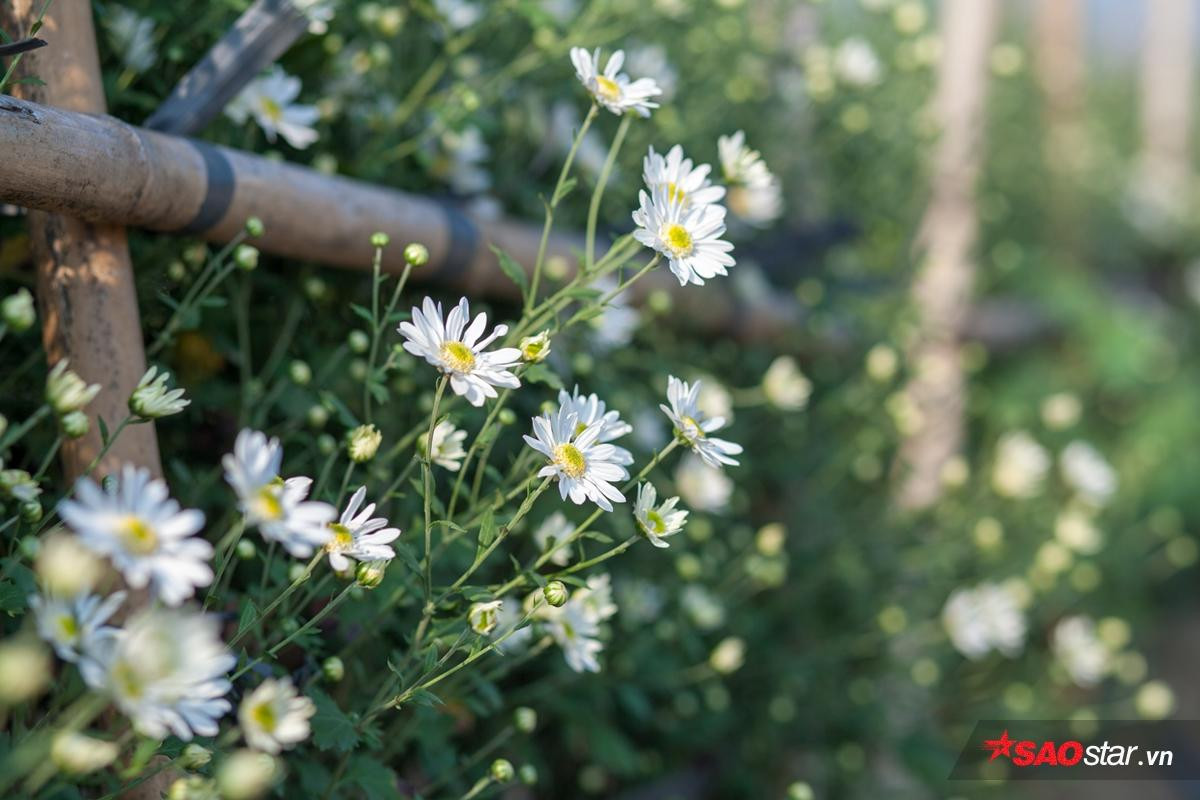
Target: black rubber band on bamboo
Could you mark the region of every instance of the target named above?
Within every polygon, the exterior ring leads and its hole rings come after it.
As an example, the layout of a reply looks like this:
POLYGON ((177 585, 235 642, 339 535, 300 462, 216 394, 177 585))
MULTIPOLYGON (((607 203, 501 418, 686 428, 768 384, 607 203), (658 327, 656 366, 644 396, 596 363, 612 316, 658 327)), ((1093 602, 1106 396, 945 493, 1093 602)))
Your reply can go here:
POLYGON ((236 181, 231 165, 219 148, 197 140, 188 140, 201 156, 205 164, 206 178, 206 191, 204 199, 194 218, 176 232, 184 234, 200 234, 214 227, 223 219, 231 204, 236 181))

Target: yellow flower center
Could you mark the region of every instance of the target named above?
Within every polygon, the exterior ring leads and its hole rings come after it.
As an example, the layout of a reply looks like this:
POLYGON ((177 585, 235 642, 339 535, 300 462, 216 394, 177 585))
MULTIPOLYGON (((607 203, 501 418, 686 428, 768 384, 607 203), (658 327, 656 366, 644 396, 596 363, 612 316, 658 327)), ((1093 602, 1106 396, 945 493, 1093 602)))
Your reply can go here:
POLYGON ((250 712, 250 718, 266 732, 273 732, 277 723, 277 717, 274 708, 270 702, 263 702, 253 706, 250 712))
POLYGON ((111 674, 112 680, 117 689, 128 698, 137 699, 143 694, 143 687, 138 672, 127 661, 120 661, 114 665, 111 674))
POLYGON ((283 515, 283 507, 279 495, 279 486, 275 484, 269 484, 259 489, 252 502, 253 514, 261 519, 272 520, 280 519, 283 515))
POLYGON ((583 454, 574 444, 560 444, 554 450, 554 462, 569 478, 578 479, 585 475, 587 463, 583 454))
POLYGON ((667 527, 665 521, 661 515, 652 509, 647 512, 647 519, 650 531, 656 534, 661 534, 665 533, 667 527))
POLYGON ((345 526, 339 523, 330 523, 329 526, 333 533, 333 538, 326 546, 329 551, 334 552, 343 551, 350 548, 353 544, 353 536, 350 530, 345 526))
POLYGON ((454 372, 463 373, 469 372, 475 366, 476 358, 474 352, 463 343, 455 341, 447 341, 440 347, 440 356, 444 365, 454 372))
POLYGON ((597 92, 600 97, 611 102, 615 102, 619 100, 621 96, 621 90, 619 85, 613 80, 602 75, 596 76, 597 92))
POLYGON ((675 257, 682 257, 690 255, 693 249, 693 238, 685 227, 677 223, 673 223, 665 228, 662 233, 662 237, 667 247, 675 257))
POLYGON ((682 432, 688 439, 705 439, 705 434, 699 423, 691 417, 686 416, 682 418, 682 432))
POLYGON ((152 527, 139 518, 133 515, 128 515, 118 524, 119 534, 123 543, 128 550, 136 554, 146 555, 153 552, 157 546, 157 536, 152 527))
POLYGON ((283 113, 283 109, 278 102, 271 98, 264 96, 261 100, 262 110, 267 117, 274 122, 278 123, 282 119, 283 113))
POLYGON ((666 186, 669 200, 673 202, 681 203, 686 199, 686 194, 683 189, 673 182, 668 182, 666 186))
POLYGON ((79 631, 79 627, 78 622, 73 615, 68 614, 64 614, 57 619, 60 634, 64 640, 69 642, 73 641, 78 637, 79 631))

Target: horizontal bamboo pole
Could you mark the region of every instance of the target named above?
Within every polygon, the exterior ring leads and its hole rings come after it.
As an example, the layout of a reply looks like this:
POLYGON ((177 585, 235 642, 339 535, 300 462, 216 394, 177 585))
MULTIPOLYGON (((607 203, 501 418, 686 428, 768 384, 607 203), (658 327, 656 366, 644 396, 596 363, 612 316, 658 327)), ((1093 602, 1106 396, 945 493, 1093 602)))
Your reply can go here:
MULTIPOLYGON (((197 236, 213 242, 227 242, 239 233, 248 217, 257 216, 265 223, 265 234, 254 243, 266 253, 363 270, 371 264, 370 234, 381 230, 397 242, 420 241, 431 251, 430 265, 414 273, 414 280, 426 280, 485 296, 512 298, 517 290, 499 268, 489 245, 500 247, 529 269, 536 257, 541 227, 508 220, 474 220, 452 206, 436 200, 334 176, 239 151, 131 126, 108 116, 75 113, 0 96, 0 201, 88 220, 197 236)), ((635 302, 657 288, 672 291, 677 320, 685 327, 754 341, 793 335, 800 311, 788 298, 765 298, 750 305, 740 302, 726 282, 682 289, 664 268, 632 287, 635 302)), ((549 252, 575 263, 579 244, 575 237, 553 236, 549 252)), ((403 269, 401 246, 385 251, 384 268, 393 272, 403 269)))

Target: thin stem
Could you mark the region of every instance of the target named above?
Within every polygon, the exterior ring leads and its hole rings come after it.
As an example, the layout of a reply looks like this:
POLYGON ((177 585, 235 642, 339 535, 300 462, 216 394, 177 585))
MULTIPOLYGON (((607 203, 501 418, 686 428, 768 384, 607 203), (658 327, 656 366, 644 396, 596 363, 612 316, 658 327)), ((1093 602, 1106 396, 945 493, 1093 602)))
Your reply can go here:
POLYGON ((432 564, 433 560, 432 537, 432 503, 434 487, 432 464, 432 451, 433 435, 437 420, 440 402, 448 380, 448 376, 442 376, 439 380, 436 388, 429 421, 427 444, 422 455, 423 485, 424 549, 424 582, 423 586, 425 605, 421 622, 414 637, 413 650, 418 646, 433 612, 432 601, 432 564))
POLYGON ((56 437, 52 445, 48 450, 33 477, 34 483, 38 482, 48 469, 63 442, 63 438, 61 434, 56 437))
POLYGON ((221 593, 223 579, 245 529, 246 525, 244 517, 240 517, 230 528, 218 543, 217 548, 217 567, 212 584, 207 594, 203 605, 204 609, 208 608, 211 601, 221 593))
POLYGON ((304 583, 308 580, 319 562, 324 555, 324 551, 318 551, 306 567, 303 573, 295 580, 249 625, 243 630, 239 632, 229 641, 228 646, 231 648, 245 636, 256 629, 289 597, 304 583))
POLYGON ((11 428, 7 432, 3 437, 0 437, 0 452, 18 441, 23 436, 50 413, 50 405, 44 404, 35 411, 21 424, 11 428))
POLYGON ((88 476, 94 470, 111 448, 123 430, 137 419, 131 415, 123 419, 119 424, 115 430, 111 432, 106 442, 84 471, 82 476, 88 476))
POLYGON ((551 476, 547 476, 536 489, 526 497, 512 519, 500 528, 492 542, 474 559, 474 563, 451 585, 450 592, 454 591, 461 587, 467 580, 499 545, 506 538, 508 534, 529 511, 537 499, 548 487, 553 479, 551 476))
POLYGON ((594 262, 596 226, 601 200, 609 177, 616 158, 633 118, 631 115, 626 115, 622 120, 598 179, 597 184, 593 192, 589 209, 586 234, 585 267, 584 273, 591 273, 594 262))
POLYGON ((231 680, 235 680, 268 657, 272 657, 278 652, 301 635, 316 625, 332 612, 349 594, 357 586, 353 582, 348 585, 306 622, 282 640, 267 650, 266 654, 249 662, 232 675, 231 680))
POLYGON ((193 306, 205 298, 232 272, 236 265, 232 263, 224 266, 225 259, 247 238, 247 233, 243 230, 209 260, 182 300, 176 307, 171 316, 147 351, 147 356, 152 358, 171 341, 180 323, 193 306), (215 275, 211 281, 207 280, 211 275, 215 275))

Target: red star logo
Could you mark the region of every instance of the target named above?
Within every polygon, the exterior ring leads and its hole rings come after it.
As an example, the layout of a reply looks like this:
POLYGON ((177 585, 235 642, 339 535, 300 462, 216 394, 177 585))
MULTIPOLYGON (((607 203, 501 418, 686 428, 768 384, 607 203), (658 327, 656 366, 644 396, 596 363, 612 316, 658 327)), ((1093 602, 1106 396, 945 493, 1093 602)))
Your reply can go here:
POLYGON ((1003 755, 1007 757, 1011 760, 1012 757, 1011 750, 1014 740, 1010 739, 1006 728, 999 739, 989 740, 985 740, 983 744, 983 749, 992 751, 989 760, 995 760, 998 756, 1003 755))

